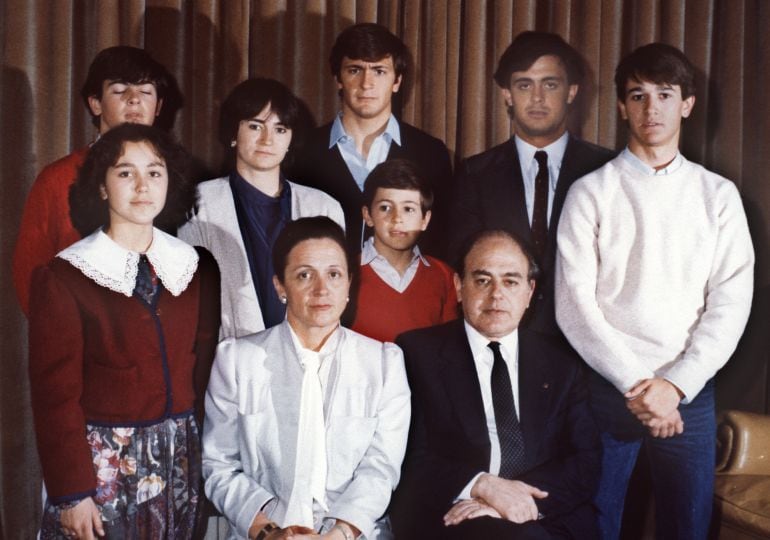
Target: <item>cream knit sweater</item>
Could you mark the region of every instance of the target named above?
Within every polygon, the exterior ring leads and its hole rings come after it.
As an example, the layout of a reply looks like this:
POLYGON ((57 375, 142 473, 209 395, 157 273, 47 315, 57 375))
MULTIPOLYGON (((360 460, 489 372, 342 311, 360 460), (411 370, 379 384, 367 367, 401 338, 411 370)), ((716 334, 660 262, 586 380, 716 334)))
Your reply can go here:
POLYGON ((678 169, 667 175, 645 175, 622 155, 577 181, 569 191, 559 223, 555 284, 556 317, 567 339, 590 366, 624 393, 644 378, 664 377, 684 392, 684 403, 691 401, 734 351, 748 318, 752 298, 754 253, 738 189, 729 181, 686 159, 678 169))

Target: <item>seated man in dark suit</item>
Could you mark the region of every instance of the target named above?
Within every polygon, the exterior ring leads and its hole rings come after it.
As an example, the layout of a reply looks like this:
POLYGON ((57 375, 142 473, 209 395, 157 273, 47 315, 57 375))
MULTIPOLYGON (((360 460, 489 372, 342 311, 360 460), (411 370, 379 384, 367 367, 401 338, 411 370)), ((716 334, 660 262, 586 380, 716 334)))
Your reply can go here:
POLYGON ((597 485, 601 455, 598 432, 588 409, 583 364, 559 340, 517 327, 534 291, 537 266, 528 250, 508 232, 498 230, 479 233, 468 241, 454 281, 465 319, 402 334, 395 342, 403 349, 412 396, 412 424, 403 473, 390 510, 396 539, 595 538, 598 533, 591 498, 597 485))
POLYGON ((333 121, 314 131, 295 160, 296 165, 287 173, 290 179, 324 191, 339 201, 345 214, 348 243, 352 255, 357 256, 361 251, 364 229, 361 208, 364 204, 362 192, 365 179, 375 166, 390 158, 405 158, 415 163, 429 182, 434 195, 432 224, 420 241, 421 249, 431 255, 443 257, 444 226, 451 189, 452 173, 448 150, 442 141, 397 119, 392 112, 392 102, 403 85, 409 54, 406 45, 385 27, 372 23, 360 23, 347 28, 337 37, 330 55, 330 68, 340 94, 340 111, 333 121))
POLYGON ((541 278, 523 326, 562 337, 554 316, 553 283, 557 225, 567 191, 574 181, 606 163, 614 154, 608 150, 576 138, 567 131, 568 114, 576 98, 584 72, 584 63, 578 52, 556 34, 529 31, 519 34, 501 56, 494 76, 507 106, 515 134, 508 141, 466 160, 458 167, 455 193, 453 200, 450 255, 454 255, 465 239, 477 231, 487 229, 504 229, 515 233, 533 246, 541 272, 541 278))

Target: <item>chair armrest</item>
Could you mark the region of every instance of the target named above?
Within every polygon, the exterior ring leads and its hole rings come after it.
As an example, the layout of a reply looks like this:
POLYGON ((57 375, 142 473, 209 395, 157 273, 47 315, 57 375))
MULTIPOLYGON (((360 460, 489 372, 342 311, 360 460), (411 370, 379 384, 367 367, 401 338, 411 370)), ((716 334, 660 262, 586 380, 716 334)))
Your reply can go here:
POLYGON ((718 457, 716 471, 721 474, 762 475, 770 475, 770 416, 739 411, 730 410, 723 413, 719 418, 717 436, 718 457))

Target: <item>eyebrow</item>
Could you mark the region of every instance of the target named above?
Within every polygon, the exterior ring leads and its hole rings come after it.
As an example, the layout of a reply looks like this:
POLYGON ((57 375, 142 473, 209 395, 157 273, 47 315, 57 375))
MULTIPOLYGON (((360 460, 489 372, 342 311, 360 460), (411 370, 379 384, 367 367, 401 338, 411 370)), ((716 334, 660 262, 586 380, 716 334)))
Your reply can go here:
MULTIPOLYGON (((669 84, 663 85, 656 85, 655 88, 656 91, 667 90, 674 90, 673 85, 669 84)), ((640 85, 636 86, 627 89, 627 93, 636 92, 644 92, 644 88, 640 85)))
MULTIPOLYGON (((137 165, 130 162, 121 161, 112 166, 112 168, 128 168, 126 167, 138 168, 137 165)), ((148 167, 166 167, 165 163, 161 161, 153 161, 148 164, 148 167)))
MULTIPOLYGON (((386 198, 375 199, 375 204, 384 203, 389 203, 394 205, 397 204, 393 200, 386 198)), ((414 200, 409 199, 401 201, 402 204, 413 204, 418 205, 421 203, 417 200, 414 200)))
MULTIPOLYGON (((267 124, 266 120, 255 117, 251 117, 253 118, 244 119, 243 121, 249 122, 253 122, 265 125, 267 124)), ((273 125, 285 127, 288 129, 288 126, 279 119, 275 122, 275 124, 273 125)))

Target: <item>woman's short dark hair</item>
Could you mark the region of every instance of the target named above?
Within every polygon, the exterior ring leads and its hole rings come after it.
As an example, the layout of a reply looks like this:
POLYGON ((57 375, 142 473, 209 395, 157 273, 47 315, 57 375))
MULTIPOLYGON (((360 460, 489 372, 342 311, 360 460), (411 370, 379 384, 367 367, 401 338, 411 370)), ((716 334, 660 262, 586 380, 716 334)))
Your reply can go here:
POLYGON ((304 130, 305 124, 301 102, 285 85, 274 79, 262 78, 251 78, 240 83, 231 91, 223 103, 220 112, 219 137, 221 143, 227 151, 232 153, 231 142, 236 139, 240 122, 254 118, 269 104, 271 112, 275 113, 282 124, 292 130, 292 136, 291 149, 296 148, 301 142, 304 130))
POLYGON ((90 149, 87 156, 69 193, 70 215, 73 224, 82 236, 87 236, 99 228, 109 223, 109 203, 101 197, 100 187, 104 185, 108 169, 117 163, 127 142, 144 142, 150 145, 159 157, 165 161, 168 177, 168 187, 165 206, 153 222, 155 226, 172 233, 184 222, 195 201, 195 184, 189 180, 189 157, 186 151, 167 133, 155 127, 138 124, 123 124, 110 130, 99 138, 90 149))
POLYGON ((344 253, 349 277, 354 267, 351 263, 351 258, 346 249, 346 243, 344 231, 336 222, 325 216, 303 217, 287 224, 281 232, 275 242, 272 251, 273 269, 280 283, 284 283, 286 267, 289 255, 292 249, 305 240, 316 239, 329 239, 336 243, 344 253))
POLYGON ((344 57, 371 62, 390 56, 393 62, 396 78, 405 74, 408 66, 409 53, 405 44, 385 27, 374 23, 360 23, 348 27, 338 35, 331 50, 329 62, 332 74, 336 79, 340 79, 342 62, 344 57))
POLYGON ((399 158, 387 160, 376 166, 366 178, 363 191, 363 203, 370 211, 378 188, 389 189, 413 190, 420 192, 421 208, 423 215, 431 209, 433 202, 433 193, 422 172, 416 164, 410 160, 399 158))
POLYGON ((552 55, 558 57, 563 65, 567 75, 568 84, 580 84, 584 76, 585 68, 583 59, 577 51, 560 36, 554 33, 533 31, 524 31, 517 36, 500 57, 494 78, 499 87, 506 89, 510 87, 512 73, 518 71, 527 71, 541 56, 552 55))
POLYGON ((159 101, 165 99, 169 93, 175 88, 175 82, 164 66, 152 58, 148 52, 143 49, 129 46, 115 46, 104 49, 97 54, 91 64, 84 84, 81 90, 81 95, 87 108, 92 116, 92 122, 98 127, 100 123, 99 116, 94 116, 87 100, 92 97, 102 100, 103 82, 110 81, 128 84, 154 84, 159 101))
POLYGON ((636 49, 621 60, 617 67, 615 74, 616 93, 618 100, 624 101, 626 97, 626 87, 629 80, 648 81, 659 85, 663 84, 678 85, 681 90, 682 100, 694 95, 696 90, 695 79, 695 69, 687 57, 678 48, 662 43, 650 43, 636 49))

